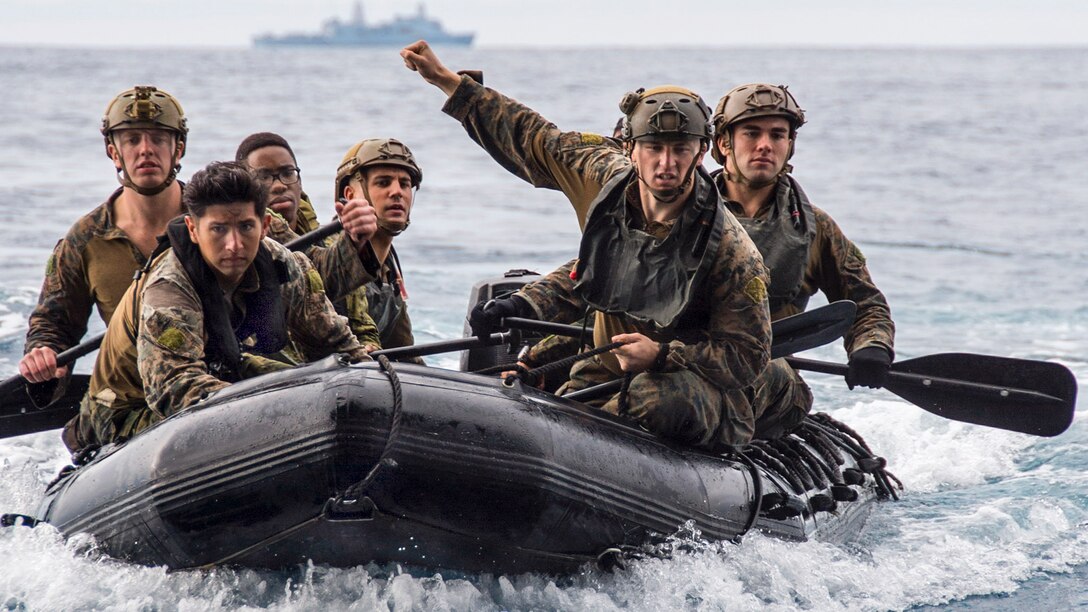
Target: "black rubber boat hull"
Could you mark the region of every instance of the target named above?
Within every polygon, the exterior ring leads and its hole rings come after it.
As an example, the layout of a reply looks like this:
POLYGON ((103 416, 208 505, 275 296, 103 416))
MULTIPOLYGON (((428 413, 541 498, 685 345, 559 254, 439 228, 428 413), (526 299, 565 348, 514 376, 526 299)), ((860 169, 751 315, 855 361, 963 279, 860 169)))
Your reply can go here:
MULTIPOLYGON (((283 568, 306 560, 337 566, 397 562, 429 567, 510 573, 524 571, 569 572, 617 548, 637 546, 660 534, 672 533, 689 520, 709 539, 728 539, 747 532, 759 502, 775 492, 805 506, 798 516, 771 519, 764 508, 753 527, 782 538, 842 540, 857 534, 878 495, 878 482, 870 475, 857 487, 858 501, 836 504, 833 513, 812 510, 810 499, 829 490, 796 491, 779 474, 747 462, 672 446, 616 417, 518 385, 507 389, 498 379, 404 364, 395 365, 404 397, 398 425, 390 435, 395 411, 391 379, 374 364, 347 366, 331 358, 308 366, 238 383, 190 410, 164 421, 122 445, 112 447, 50 487, 38 516, 66 534, 89 532, 109 555, 142 564, 187 568, 224 564, 283 568), (364 479, 385 451, 386 458, 355 504, 332 504, 334 499, 364 479)), ((840 450, 841 468, 856 465, 846 448, 840 450)))

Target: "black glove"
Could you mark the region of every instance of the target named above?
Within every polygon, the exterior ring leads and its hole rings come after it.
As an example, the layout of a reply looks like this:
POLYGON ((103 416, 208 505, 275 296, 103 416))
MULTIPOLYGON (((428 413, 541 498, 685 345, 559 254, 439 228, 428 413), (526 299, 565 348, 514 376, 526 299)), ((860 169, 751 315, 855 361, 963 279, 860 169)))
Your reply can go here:
POLYGON ((532 313, 532 308, 522 297, 511 295, 477 303, 473 308, 469 315, 468 321, 473 334, 481 339, 485 339, 492 333, 500 329, 501 319, 509 317, 525 317, 532 313))
POLYGON ((851 390, 856 386, 863 386, 871 388, 880 388, 884 386, 892 360, 892 356, 886 349, 876 346, 870 346, 855 351, 850 357, 848 363, 849 369, 845 378, 848 386, 851 390))

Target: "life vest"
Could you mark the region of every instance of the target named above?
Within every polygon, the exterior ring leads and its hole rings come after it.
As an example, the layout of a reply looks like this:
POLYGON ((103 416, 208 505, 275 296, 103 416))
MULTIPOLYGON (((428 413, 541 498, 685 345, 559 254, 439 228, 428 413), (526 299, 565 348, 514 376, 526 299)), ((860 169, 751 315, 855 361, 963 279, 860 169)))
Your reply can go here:
POLYGON ((672 329, 690 305, 694 294, 715 261, 724 229, 724 208, 710 177, 700 165, 695 176, 693 193, 663 241, 631 226, 626 198, 627 187, 636 177, 634 167, 608 181, 590 205, 579 251, 574 290, 593 309, 610 314, 621 314, 640 322, 651 324, 659 330, 672 329))
POLYGON ((368 306, 368 313, 378 329, 379 337, 382 347, 391 348, 392 334, 396 328, 396 324, 406 310, 406 303, 402 295, 401 285, 403 281, 400 270, 399 259, 395 250, 391 246, 387 261, 389 268, 388 278, 384 279, 380 276, 377 280, 365 284, 368 306))
MULTIPOLYGON (((783 307, 793 304, 799 311, 804 311, 810 296, 802 292, 804 276, 808 266, 810 247, 816 236, 816 222, 811 203, 798 183, 789 174, 779 178, 774 194, 774 200, 768 213, 758 218, 738 216, 739 221, 761 254, 770 274, 768 293, 770 313, 778 313, 783 307)), ((719 170, 715 175, 716 180, 725 180, 719 170)))
MULTIPOLYGON (((268 249, 262 244, 253 263, 259 279, 258 291, 245 294, 245 316, 236 326, 231 323, 231 306, 226 301, 214 273, 204 260, 197 245, 191 241, 182 216, 171 221, 144 269, 137 273, 136 282, 147 282, 144 278, 160 255, 170 247, 181 264, 201 301, 205 335, 204 360, 210 374, 227 382, 240 381, 241 342, 253 338, 256 343, 246 347, 247 353, 270 354, 282 350, 288 341, 286 308, 280 292, 280 285, 288 281, 289 277, 285 263, 274 259, 268 249)), ((142 287, 133 300, 133 330, 126 329, 135 344, 138 331, 142 287)))

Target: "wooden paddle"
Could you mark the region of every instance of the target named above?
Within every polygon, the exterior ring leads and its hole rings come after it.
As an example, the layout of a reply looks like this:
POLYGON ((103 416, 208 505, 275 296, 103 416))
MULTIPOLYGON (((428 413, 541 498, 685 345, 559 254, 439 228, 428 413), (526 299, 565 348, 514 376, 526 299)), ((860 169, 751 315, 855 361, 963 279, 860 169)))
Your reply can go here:
MULTIPOLYGON (((884 388, 929 412, 953 420, 1046 437, 1059 435, 1068 428, 1074 416, 1077 387, 1076 379, 1069 369, 1057 363, 965 353, 943 353, 897 362, 892 365, 884 388)), ((796 369, 846 376, 848 365, 793 357, 786 359, 796 369)))

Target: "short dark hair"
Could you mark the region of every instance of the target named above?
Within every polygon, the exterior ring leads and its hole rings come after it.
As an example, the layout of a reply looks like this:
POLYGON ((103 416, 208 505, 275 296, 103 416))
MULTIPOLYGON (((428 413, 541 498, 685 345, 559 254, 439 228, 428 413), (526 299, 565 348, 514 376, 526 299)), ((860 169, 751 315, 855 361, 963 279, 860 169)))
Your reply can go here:
POLYGON ((236 162, 212 162, 205 168, 197 171, 185 185, 183 191, 183 202, 191 216, 198 218, 203 216, 209 206, 230 204, 240 202, 252 202, 257 216, 262 218, 266 212, 267 189, 244 164, 236 162))
POLYGON ((250 153, 258 149, 269 146, 274 146, 281 147, 287 150, 297 166, 297 159, 292 149, 286 140, 280 135, 270 132, 259 132, 247 136, 239 145, 236 151, 235 161, 244 163, 248 157, 250 153))

